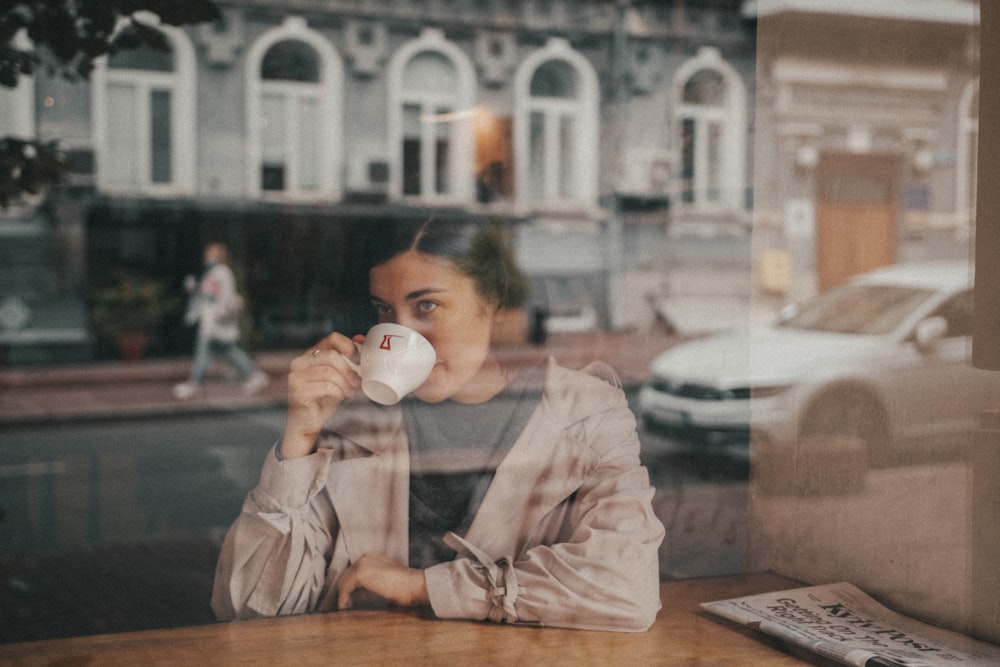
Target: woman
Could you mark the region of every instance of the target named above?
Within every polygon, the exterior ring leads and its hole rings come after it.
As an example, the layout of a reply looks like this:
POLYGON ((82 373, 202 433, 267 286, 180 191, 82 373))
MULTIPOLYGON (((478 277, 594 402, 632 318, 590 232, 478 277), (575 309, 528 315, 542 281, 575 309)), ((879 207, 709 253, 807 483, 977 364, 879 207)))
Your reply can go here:
POLYGON ((399 323, 419 331, 434 345, 438 360, 428 379, 414 392, 416 398, 388 408, 364 400, 358 392, 359 379, 343 358, 356 355, 354 341, 334 332, 291 363, 288 409, 284 435, 266 459, 258 486, 248 495, 241 514, 224 541, 216 575, 212 606, 220 620, 349 608, 378 601, 407 606, 429 605, 437 617, 640 632, 650 626, 659 607, 657 548, 665 532, 651 509, 652 489, 640 461, 635 422, 618 385, 591 373, 566 369, 550 360, 533 372, 512 372, 491 355, 491 333, 504 314, 525 300, 525 283, 498 228, 477 223, 435 220, 398 226, 373 236, 368 255, 370 295, 380 321, 399 323))
POLYGON ((251 394, 258 392, 268 384, 269 378, 265 373, 257 369, 253 360, 238 344, 239 332, 238 318, 242 305, 242 299, 237 291, 235 277, 229 265, 229 255, 227 247, 221 243, 210 243, 203 250, 203 262, 205 270, 200 281, 189 275, 185 286, 191 297, 191 304, 186 319, 189 324, 198 324, 193 362, 189 380, 174 386, 173 393, 177 399, 188 399, 201 390, 213 353, 219 353, 242 377, 244 393, 251 394))

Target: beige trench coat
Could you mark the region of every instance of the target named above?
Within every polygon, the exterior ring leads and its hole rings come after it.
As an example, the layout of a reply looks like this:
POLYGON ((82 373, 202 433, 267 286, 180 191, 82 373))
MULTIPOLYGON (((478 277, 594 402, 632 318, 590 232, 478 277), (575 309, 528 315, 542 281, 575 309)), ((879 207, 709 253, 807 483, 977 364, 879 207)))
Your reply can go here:
MULTIPOLYGON (((570 370, 548 361, 540 404, 500 466, 466 535, 446 538, 459 556, 424 570, 432 608, 439 618, 476 619, 590 629, 640 631, 650 627, 659 608, 658 548, 665 531, 650 506, 653 493, 646 469, 640 465, 635 421, 614 375, 570 370)), ((219 619, 247 618, 335 609, 338 578, 354 559, 368 551, 382 553, 401 563, 407 563, 409 458, 401 410, 360 402, 340 410, 321 435, 314 455, 281 462, 273 451, 267 456, 258 486, 248 495, 241 513, 226 536, 217 568, 212 605, 219 619)))

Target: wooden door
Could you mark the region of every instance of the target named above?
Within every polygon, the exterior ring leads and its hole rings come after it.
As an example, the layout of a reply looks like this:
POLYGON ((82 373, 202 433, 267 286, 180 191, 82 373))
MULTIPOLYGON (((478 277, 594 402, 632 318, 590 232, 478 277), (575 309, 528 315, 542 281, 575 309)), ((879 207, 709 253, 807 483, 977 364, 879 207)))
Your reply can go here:
POLYGON ((893 263, 895 259, 899 167, 897 157, 888 156, 832 154, 823 156, 818 168, 816 249, 818 289, 822 292, 838 285, 854 275, 893 263))

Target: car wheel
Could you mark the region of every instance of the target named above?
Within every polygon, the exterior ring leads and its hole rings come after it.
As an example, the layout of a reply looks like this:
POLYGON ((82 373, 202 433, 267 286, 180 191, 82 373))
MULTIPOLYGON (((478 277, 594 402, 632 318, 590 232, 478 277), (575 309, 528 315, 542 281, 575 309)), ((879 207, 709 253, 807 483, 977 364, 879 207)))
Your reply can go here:
POLYGON ((849 438, 858 440, 869 463, 879 461, 889 448, 888 437, 887 413, 876 397, 866 390, 856 388, 842 387, 827 391, 815 399, 807 410, 800 424, 800 438, 849 438))

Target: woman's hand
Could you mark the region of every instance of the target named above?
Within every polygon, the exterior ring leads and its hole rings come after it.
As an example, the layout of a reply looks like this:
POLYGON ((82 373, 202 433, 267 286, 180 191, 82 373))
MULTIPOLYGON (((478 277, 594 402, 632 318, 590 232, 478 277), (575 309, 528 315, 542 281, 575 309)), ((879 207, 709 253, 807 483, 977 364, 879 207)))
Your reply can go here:
POLYGON ((352 608, 352 594, 359 589, 364 589, 400 606, 415 606, 429 603, 429 597, 423 570, 403 566, 381 554, 369 552, 364 554, 343 573, 339 582, 338 608, 342 610, 352 608))
POLYGON ((365 337, 358 335, 352 340, 339 333, 332 333, 292 362, 288 378, 288 406, 285 430, 280 448, 281 458, 286 459, 300 457, 312 453, 316 439, 324 423, 337 409, 343 401, 354 395, 360 384, 360 378, 348 363, 345 357, 354 359, 358 356, 354 341, 362 342, 365 337))

